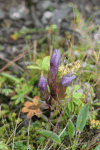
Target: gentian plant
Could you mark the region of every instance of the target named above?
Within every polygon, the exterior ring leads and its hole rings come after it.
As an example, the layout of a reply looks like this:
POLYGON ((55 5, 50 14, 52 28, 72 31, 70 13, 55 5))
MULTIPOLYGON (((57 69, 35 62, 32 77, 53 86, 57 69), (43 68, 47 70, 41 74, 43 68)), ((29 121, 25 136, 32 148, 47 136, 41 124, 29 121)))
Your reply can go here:
POLYGON ((50 73, 49 71, 47 82, 46 79, 44 77, 40 77, 39 83, 38 86, 40 90, 42 96, 42 100, 45 100, 48 105, 49 103, 49 116, 50 118, 51 111, 50 107, 52 102, 52 100, 56 100, 60 103, 58 104, 61 104, 59 100, 66 97, 66 93, 65 95, 66 89, 76 77, 75 75, 71 76, 71 72, 63 77, 61 78, 63 79, 57 80, 58 65, 59 67, 61 55, 60 52, 60 50, 55 49, 51 58, 50 63, 50 73), (47 83, 50 89, 50 91, 48 91, 47 85, 47 83))

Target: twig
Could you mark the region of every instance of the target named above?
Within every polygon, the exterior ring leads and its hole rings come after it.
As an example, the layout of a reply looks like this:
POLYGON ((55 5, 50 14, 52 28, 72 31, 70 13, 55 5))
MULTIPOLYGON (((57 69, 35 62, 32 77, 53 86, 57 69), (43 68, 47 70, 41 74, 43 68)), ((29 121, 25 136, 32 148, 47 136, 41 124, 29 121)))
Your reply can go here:
POLYGON ((28 135, 27 146, 27 150, 29 150, 29 131, 30 127, 31 117, 30 119, 28 129, 28 135))
MULTIPOLYGON (((12 62, 8 59, 6 58, 5 58, 1 55, 0 54, 0 58, 8 63, 12 62)), ((24 72, 24 69, 19 66, 18 65, 14 63, 13 65, 14 65, 20 70, 23 72, 24 72)))
POLYGON ((22 53, 16 58, 8 63, 3 67, 0 69, 0 73, 10 66, 17 61, 23 57, 28 51, 27 49, 26 51, 22 53))
POLYGON ((37 40, 35 40, 34 43, 34 51, 33 62, 37 61, 36 60, 37 52, 37 40))

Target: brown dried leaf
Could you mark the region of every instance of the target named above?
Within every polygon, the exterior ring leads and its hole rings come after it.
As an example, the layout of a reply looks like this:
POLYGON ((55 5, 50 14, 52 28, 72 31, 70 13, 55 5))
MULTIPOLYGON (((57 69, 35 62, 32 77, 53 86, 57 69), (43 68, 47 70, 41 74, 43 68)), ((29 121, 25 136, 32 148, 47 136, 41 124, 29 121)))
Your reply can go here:
POLYGON ((33 103, 36 107, 38 104, 38 102, 39 96, 35 96, 33 99, 33 103))
POLYGON ((40 114, 42 114, 42 111, 38 108, 36 111, 36 116, 39 117, 40 117, 40 114))
POLYGON ((29 118, 33 116, 36 112, 36 110, 31 110, 31 108, 27 115, 27 118, 29 118))
POLYGON ((26 107, 23 107, 21 111, 24 113, 28 112, 30 110, 26 107))
POLYGON ((28 101, 24 103, 24 106, 28 108, 29 107, 33 105, 33 103, 32 102, 28 102, 28 101))

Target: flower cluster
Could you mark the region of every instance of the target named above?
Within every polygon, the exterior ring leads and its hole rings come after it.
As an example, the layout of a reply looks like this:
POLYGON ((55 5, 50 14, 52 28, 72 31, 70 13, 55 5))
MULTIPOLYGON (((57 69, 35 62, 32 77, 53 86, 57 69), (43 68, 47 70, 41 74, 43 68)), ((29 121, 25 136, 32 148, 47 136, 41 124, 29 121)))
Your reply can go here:
MULTIPOLYGON (((60 63, 61 53, 60 55, 60 50, 55 49, 51 58, 50 63, 50 73, 49 71, 47 82, 46 79, 44 77, 40 77, 39 83, 38 86, 40 90, 42 97, 42 99, 46 101, 48 104, 48 99, 50 101, 52 101, 52 98, 59 101, 59 99, 64 98, 66 96, 65 91, 66 93, 66 89, 76 77, 75 75, 71 76, 71 72, 68 74, 64 76, 63 76, 61 80, 57 80, 57 76, 58 68, 60 63), (50 91, 50 92, 48 91, 47 84, 49 85, 50 91)), ((50 105, 52 103, 50 102, 49 102, 50 105)))
POLYGON ((78 59, 77 61, 69 64, 66 64, 66 66, 63 65, 59 66, 58 71, 60 72, 60 76, 63 76, 70 72, 71 69, 72 73, 76 74, 76 72, 81 66, 80 61, 78 59))

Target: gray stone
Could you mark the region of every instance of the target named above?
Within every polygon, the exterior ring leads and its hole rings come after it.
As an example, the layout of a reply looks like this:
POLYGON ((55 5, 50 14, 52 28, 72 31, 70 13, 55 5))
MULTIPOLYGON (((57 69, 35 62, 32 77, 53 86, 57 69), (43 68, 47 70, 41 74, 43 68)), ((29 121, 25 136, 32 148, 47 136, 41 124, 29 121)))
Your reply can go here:
POLYGON ((3 36, 3 33, 0 29, 0 36, 3 36))
POLYGON ((21 5, 15 8, 16 7, 14 7, 9 10, 9 17, 14 20, 17 20, 23 18, 25 19, 27 16, 29 12, 25 6, 21 5))
POLYGON ((72 11, 72 7, 68 6, 70 5, 65 4, 61 4, 60 7, 60 9, 56 9, 51 13, 53 13, 50 21, 50 24, 56 24, 59 28, 60 26, 60 24, 63 19, 67 17, 69 19, 70 12, 72 11))
POLYGON ((12 48, 12 53, 13 53, 17 52, 17 48, 18 47, 14 46, 12 48))
POLYGON ((4 11, 1 9, 0 10, 0 20, 3 19, 4 19, 5 15, 4 11))
POLYGON ((40 1, 38 0, 32 0, 32 3, 38 3, 40 1))
POLYGON ((99 15, 100 17, 100 10, 93 12, 91 16, 98 16, 99 15))
POLYGON ((33 25, 33 21, 31 20, 26 20, 25 25, 28 27, 32 25, 33 25))
POLYGON ((52 6, 52 2, 48 0, 43 0, 45 1, 40 1, 37 5, 37 9, 40 10, 44 11, 50 7, 52 6))
MULTIPOLYGON (((8 57, 6 56, 8 55, 2 52, 0 52, 0 56, 4 58, 8 57)), ((1 60, 0 64, 2 62, 1 60)))
POLYGON ((95 23, 100 25, 100 18, 97 17, 94 19, 95 23))
POLYGON ((90 5, 86 5, 85 8, 86 12, 90 13, 91 11, 91 6, 90 5))
POLYGON ((61 24, 62 19, 64 19, 66 15, 66 12, 65 11, 56 9, 56 10, 53 11, 53 14, 50 21, 50 24, 56 24, 59 28, 60 26, 60 22, 61 24))
POLYGON ((69 30, 69 23, 66 21, 62 21, 61 25, 61 29, 67 30, 68 28, 69 30))
POLYGON ((52 12, 47 11, 45 12, 44 13, 42 19, 43 24, 47 24, 48 23, 48 19, 50 19, 52 15, 52 12))
POLYGON ((60 9, 64 10, 67 11, 65 10, 70 11, 71 9, 71 7, 67 4, 63 3, 60 5, 60 9))

